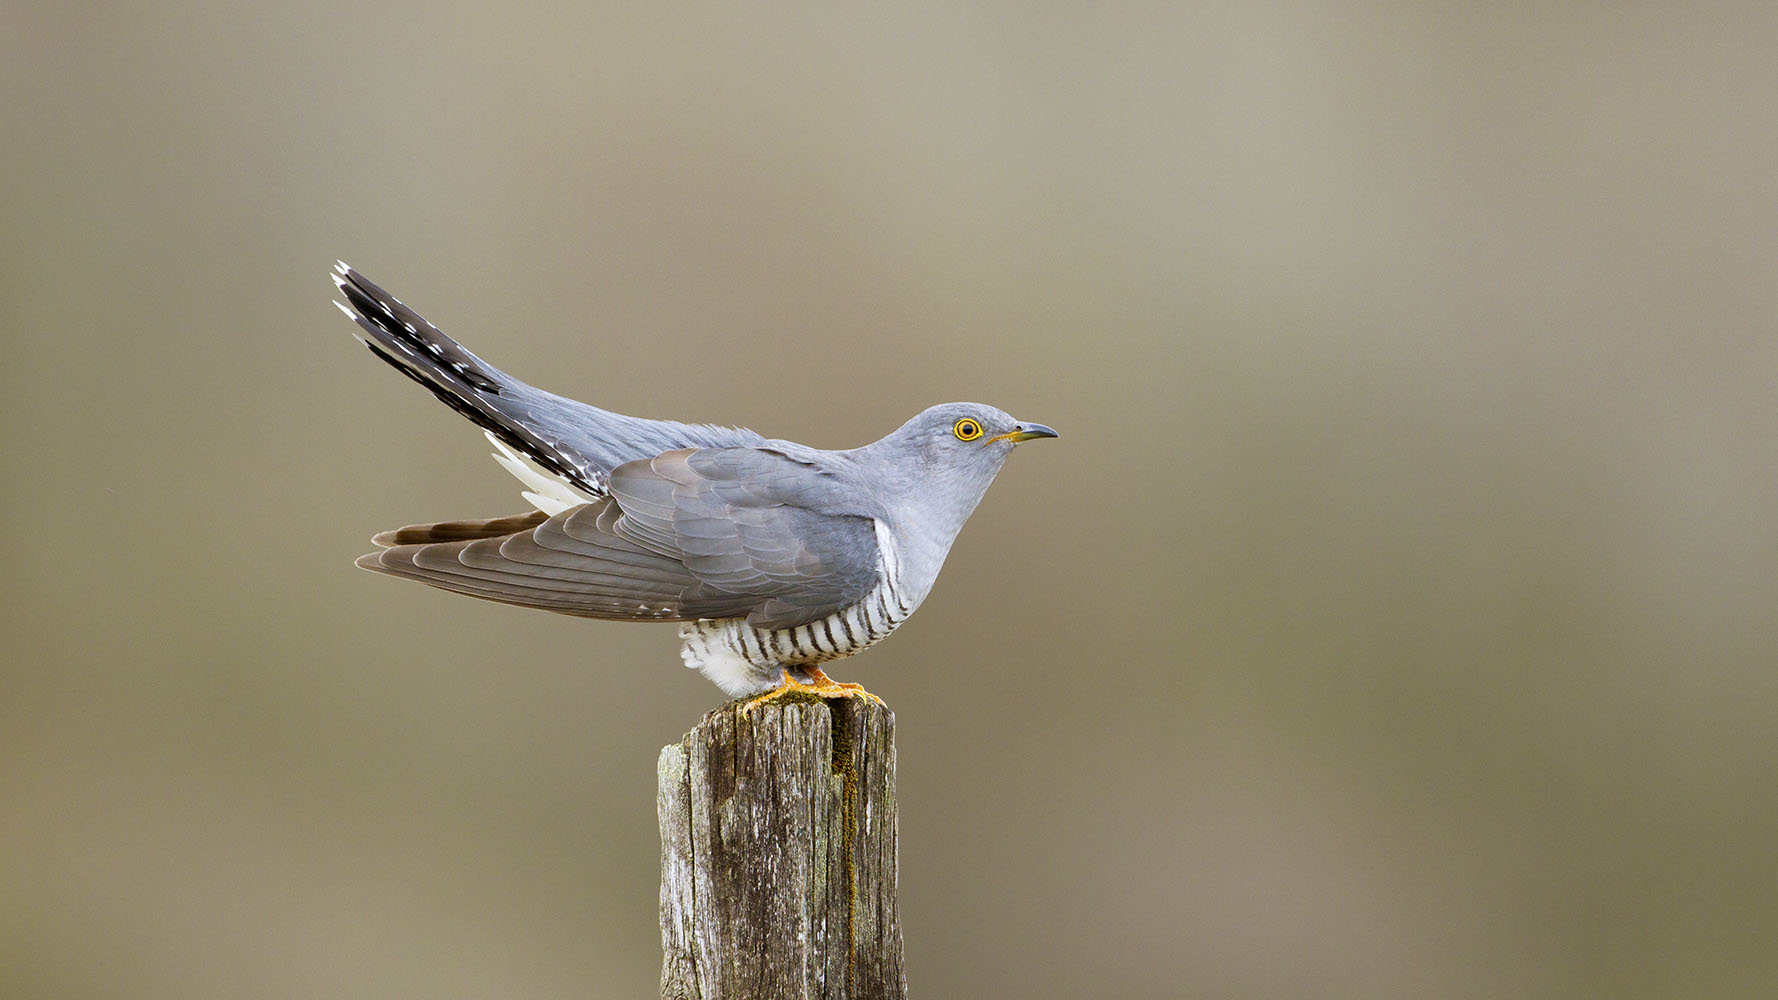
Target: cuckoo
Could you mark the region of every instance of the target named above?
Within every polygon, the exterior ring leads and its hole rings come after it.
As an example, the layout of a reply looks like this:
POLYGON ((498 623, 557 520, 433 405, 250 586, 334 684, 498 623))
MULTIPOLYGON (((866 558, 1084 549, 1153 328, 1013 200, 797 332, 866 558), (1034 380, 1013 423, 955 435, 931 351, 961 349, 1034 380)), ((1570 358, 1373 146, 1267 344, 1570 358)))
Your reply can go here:
POLYGON ((383 360, 485 430, 498 462, 522 483, 532 511, 509 516, 413 525, 375 535, 379 550, 356 560, 365 569, 487 600, 596 619, 679 623, 683 661, 734 697, 803 690, 831 697, 863 691, 858 685, 832 682, 820 665, 876 645, 909 618, 932 588, 954 540, 1018 442, 1058 436, 1048 427, 979 403, 949 403, 930 407, 878 441, 850 450, 823 450, 733 427, 624 416, 540 390, 489 365, 350 267, 340 262, 332 275, 359 340, 383 360))

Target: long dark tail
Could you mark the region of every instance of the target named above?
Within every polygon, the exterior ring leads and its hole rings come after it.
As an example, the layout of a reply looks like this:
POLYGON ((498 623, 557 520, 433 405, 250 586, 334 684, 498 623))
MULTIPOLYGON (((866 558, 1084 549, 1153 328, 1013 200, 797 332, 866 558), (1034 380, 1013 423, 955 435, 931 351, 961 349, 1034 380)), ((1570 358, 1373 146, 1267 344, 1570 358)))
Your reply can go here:
POLYGON ((603 487, 583 462, 568 456, 517 417, 528 405, 521 397, 529 387, 481 360, 407 306, 343 262, 338 262, 331 277, 347 301, 339 308, 364 331, 357 338, 384 361, 431 392, 444 403, 546 469, 596 496, 604 493, 603 487))

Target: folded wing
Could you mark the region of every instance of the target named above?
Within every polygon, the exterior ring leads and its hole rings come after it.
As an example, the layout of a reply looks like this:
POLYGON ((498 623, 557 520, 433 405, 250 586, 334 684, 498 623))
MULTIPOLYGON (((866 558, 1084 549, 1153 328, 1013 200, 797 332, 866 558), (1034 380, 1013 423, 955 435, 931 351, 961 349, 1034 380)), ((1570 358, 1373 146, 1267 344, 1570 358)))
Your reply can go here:
POLYGON ((750 623, 761 628, 785 628, 816 620, 861 600, 875 584, 880 573, 874 521, 865 515, 833 512, 837 485, 822 467, 769 447, 669 451, 646 461, 628 462, 613 471, 608 485, 624 514, 611 525, 614 534, 642 548, 678 559, 697 580, 719 592, 751 595, 757 602, 747 615, 750 623))
POLYGON ((488 600, 592 618, 665 621, 741 617, 761 628, 784 628, 814 621, 862 599, 876 582, 879 566, 873 521, 868 517, 823 512, 811 499, 825 493, 820 470, 771 449, 678 450, 617 467, 609 478, 612 495, 547 517, 544 512, 404 527, 375 537, 382 550, 359 558, 359 567, 488 600))

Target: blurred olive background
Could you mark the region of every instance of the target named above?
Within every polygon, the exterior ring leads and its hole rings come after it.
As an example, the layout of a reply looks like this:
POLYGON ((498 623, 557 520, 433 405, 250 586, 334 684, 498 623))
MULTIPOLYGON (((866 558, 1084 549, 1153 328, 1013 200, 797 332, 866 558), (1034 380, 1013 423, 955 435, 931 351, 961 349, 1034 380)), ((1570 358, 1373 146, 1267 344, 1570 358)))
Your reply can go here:
POLYGON ((1058 427, 1063 438, 1021 448, 963 535, 931 600, 893 642, 841 667, 898 710, 903 910, 910 984, 917 997, 1766 997, 1778 987, 1778 127, 1778 14, 1768 5, 1036 5, 180 4, 11 4, 0 10, 5 652, 0 703, 0 993, 17 998, 649 997, 659 974, 654 757, 722 696, 678 663, 673 630, 587 622, 480 603, 353 570, 371 532, 418 520, 509 513, 524 505, 476 431, 353 343, 325 273, 342 256, 502 368, 623 413, 739 423, 825 447, 859 445, 933 402, 976 398, 1058 427))

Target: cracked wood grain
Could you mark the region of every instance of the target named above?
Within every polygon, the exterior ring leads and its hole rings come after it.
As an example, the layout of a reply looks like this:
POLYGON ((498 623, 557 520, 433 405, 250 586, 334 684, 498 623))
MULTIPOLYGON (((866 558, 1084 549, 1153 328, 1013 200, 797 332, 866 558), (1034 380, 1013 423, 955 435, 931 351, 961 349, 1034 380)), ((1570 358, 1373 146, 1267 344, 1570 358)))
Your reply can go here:
POLYGON ((736 702, 710 713, 681 742, 664 748, 658 761, 658 808, 662 845, 661 920, 663 953, 662 1000, 904 1000, 906 995, 896 894, 896 825, 893 715, 879 703, 857 698, 827 701, 812 698, 787 698, 746 709, 736 702))

